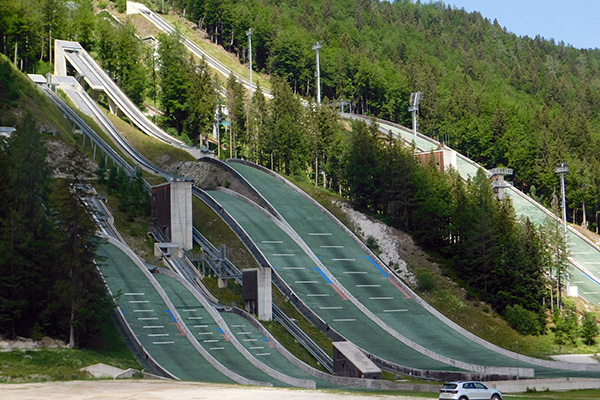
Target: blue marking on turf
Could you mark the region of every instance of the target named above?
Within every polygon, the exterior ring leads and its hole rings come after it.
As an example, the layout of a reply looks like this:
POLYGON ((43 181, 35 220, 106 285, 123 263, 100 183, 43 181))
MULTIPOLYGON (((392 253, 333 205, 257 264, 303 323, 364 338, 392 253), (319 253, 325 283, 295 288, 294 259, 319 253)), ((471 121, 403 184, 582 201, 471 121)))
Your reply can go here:
POLYGON ((162 311, 168 313, 171 317, 174 323, 178 323, 177 322, 175 318, 171 312, 170 310, 164 310, 162 311))
POLYGON ((325 274, 319 267, 313 267, 313 269, 317 270, 320 274, 326 281, 329 284, 333 284, 333 283, 325 274))
POLYGON ((582 273, 582 274, 589 278, 594 284, 595 282, 595 284, 600 286, 600 282, 599 284, 597 281, 587 274, 583 272, 582 273))
POLYGON ((363 256, 360 258, 365 258, 369 260, 383 275, 385 278, 389 278, 390 276, 374 261, 371 257, 367 256, 363 256))
POLYGON ((127 313, 127 311, 122 311, 123 314, 127 313))
POLYGON ((223 335, 225 335, 224 331, 220 328, 217 328, 218 331, 223 335))
POLYGON ((261 339, 267 342, 268 342, 270 341, 266 338, 264 337, 261 339))

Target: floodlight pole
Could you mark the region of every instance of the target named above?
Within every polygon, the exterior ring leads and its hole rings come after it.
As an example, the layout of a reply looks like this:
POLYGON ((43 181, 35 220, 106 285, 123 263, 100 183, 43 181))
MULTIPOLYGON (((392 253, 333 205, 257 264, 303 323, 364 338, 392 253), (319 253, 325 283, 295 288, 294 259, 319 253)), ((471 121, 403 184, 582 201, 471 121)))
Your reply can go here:
POLYGON ((320 82, 320 68, 319 51, 322 47, 322 42, 316 42, 312 47, 312 49, 316 51, 316 55, 317 79, 317 104, 321 104, 320 82))
POLYGON ((249 71, 250 87, 249 89, 250 99, 252 99, 253 89, 252 68, 252 42, 251 37, 252 39, 253 29, 251 28, 247 31, 246 36, 248 37, 249 45, 248 43, 249 49, 249 71))
MULTIPOLYGON (((565 173, 569 173, 569 162, 557 164, 558 165, 555 171, 558 174, 560 174, 561 180, 561 195, 562 199, 561 203, 562 213, 563 231, 565 247, 565 252, 567 252, 567 243, 568 243, 566 215, 566 198, 564 177, 565 173)), ((569 286, 569 279, 568 274, 565 276, 567 289, 569 286)), ((560 286, 560 272, 558 275, 559 288, 560 286)), ((560 299, 560 291, 557 295, 557 298, 560 299)))
POLYGON ((413 141, 416 151, 417 145, 417 116, 419 108, 422 92, 412 92, 411 95, 408 110, 410 112, 412 112, 412 124, 414 139, 413 137, 413 141))
POLYGON ((569 163, 559 163, 555 171, 558 174, 560 174, 561 180, 561 195, 562 199, 561 204, 562 211, 563 227, 563 231, 566 242, 567 236, 566 210, 566 199, 565 186, 564 175, 569 172, 569 163))

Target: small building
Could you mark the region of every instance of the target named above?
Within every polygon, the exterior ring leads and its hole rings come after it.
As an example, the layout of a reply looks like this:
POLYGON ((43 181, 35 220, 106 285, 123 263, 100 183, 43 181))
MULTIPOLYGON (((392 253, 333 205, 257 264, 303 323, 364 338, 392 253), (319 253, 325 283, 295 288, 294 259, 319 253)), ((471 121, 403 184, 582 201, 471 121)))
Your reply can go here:
POLYGON ((451 167, 457 170, 457 159, 456 152, 440 143, 440 144, 436 150, 425 152, 423 152, 416 154, 417 160, 421 163, 426 165, 432 163, 438 168, 440 172, 447 172, 451 167))
POLYGON ((333 342, 333 363, 334 373, 336 376, 340 376, 369 379, 382 379, 382 370, 378 367, 355 345, 352 342, 346 341, 340 342, 333 342))

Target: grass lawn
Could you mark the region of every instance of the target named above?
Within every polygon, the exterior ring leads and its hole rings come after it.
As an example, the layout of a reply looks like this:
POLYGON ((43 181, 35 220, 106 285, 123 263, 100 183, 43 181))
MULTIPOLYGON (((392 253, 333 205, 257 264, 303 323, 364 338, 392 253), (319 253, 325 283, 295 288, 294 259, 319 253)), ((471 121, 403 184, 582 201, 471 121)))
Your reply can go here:
POLYGON ((115 327, 110 319, 104 323, 93 349, 77 349, 57 348, 33 350, 16 350, 0 352, 0 383, 17 383, 91 379, 88 373, 79 369, 98 363, 103 363, 124 369, 131 368, 141 370, 141 366, 129 351, 115 327))

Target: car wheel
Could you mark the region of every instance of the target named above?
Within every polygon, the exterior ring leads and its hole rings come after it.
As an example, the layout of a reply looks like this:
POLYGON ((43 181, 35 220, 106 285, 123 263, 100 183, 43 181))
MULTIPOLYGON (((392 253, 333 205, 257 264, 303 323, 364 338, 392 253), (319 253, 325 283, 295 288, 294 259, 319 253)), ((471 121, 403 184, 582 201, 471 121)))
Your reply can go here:
POLYGON ((491 400, 501 400, 501 398, 498 394, 494 394, 491 398, 491 400))
POLYGON ((458 399, 461 400, 469 400, 468 397, 464 396, 462 396, 458 399))

